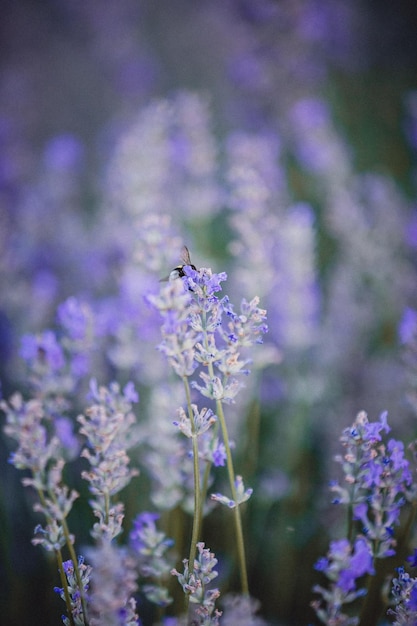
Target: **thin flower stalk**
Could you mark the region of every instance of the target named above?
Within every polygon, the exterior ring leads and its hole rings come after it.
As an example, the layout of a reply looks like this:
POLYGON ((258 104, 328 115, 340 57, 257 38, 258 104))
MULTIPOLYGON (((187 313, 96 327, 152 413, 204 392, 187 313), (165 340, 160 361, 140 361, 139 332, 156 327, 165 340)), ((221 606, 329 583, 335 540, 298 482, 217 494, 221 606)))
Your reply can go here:
MULTIPOLYGON (((190 388, 187 375, 183 377, 186 396, 187 406, 189 419, 191 426, 191 436, 193 452, 194 491, 194 510, 192 532, 189 557, 189 563, 193 563, 196 555, 196 547, 199 539, 202 515, 202 505, 200 479, 200 468, 198 442, 193 411, 191 404, 191 399, 190 388)), ((188 597, 186 594, 186 598, 188 602, 188 597)))

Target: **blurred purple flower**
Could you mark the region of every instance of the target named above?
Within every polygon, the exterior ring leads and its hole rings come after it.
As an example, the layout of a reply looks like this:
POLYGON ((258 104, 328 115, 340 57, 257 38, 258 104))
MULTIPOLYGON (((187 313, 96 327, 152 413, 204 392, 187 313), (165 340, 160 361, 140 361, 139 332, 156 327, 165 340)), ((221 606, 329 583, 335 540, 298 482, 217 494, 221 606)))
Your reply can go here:
POLYGON ((417 310, 407 307, 404 311, 401 319, 399 324, 398 331, 399 337, 402 344, 407 344, 416 336, 417 332, 417 310))
POLYGON ((22 337, 21 344, 20 356, 30 364, 36 361, 45 362, 50 366, 53 371, 58 371, 63 368, 65 364, 65 360, 62 348, 58 341, 54 332, 50 330, 46 330, 41 335, 25 335, 22 337))
POLYGON ((80 443, 74 432, 72 420, 66 417, 55 417, 54 424, 55 432, 65 452, 66 458, 73 459, 77 457, 81 447, 80 443))

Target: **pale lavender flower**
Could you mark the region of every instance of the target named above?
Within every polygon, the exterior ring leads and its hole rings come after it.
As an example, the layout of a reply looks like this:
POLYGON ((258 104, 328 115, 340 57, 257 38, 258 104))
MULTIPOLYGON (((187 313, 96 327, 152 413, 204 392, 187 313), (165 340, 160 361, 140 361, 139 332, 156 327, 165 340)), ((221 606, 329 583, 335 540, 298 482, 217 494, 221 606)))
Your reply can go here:
POLYGON ((91 307, 72 296, 59 306, 57 311, 58 331, 47 330, 35 335, 23 335, 21 342, 20 355, 26 363, 30 382, 35 391, 43 397, 45 404, 54 416, 64 409, 59 404, 64 398, 75 392, 80 382, 91 367, 93 355, 96 353, 95 342, 97 331, 96 319, 91 307))
MULTIPOLYGON (((50 422, 50 418, 46 415, 41 401, 35 400, 24 401, 20 394, 14 394, 9 402, 1 401, 0 408, 6 413, 6 424, 3 431, 18 442, 18 448, 10 455, 10 462, 18 469, 30 469, 30 475, 22 479, 23 486, 32 486, 42 497, 42 501, 34 504, 34 510, 42 512, 48 521, 49 530, 53 536, 51 540, 44 535, 45 544, 56 544, 57 532, 61 537, 59 529, 54 527, 51 522, 56 522, 59 526, 69 513, 75 500, 79 495, 75 490, 71 490, 63 483, 62 474, 65 465, 64 456, 64 449, 59 439, 53 432, 53 426, 50 422)), ((34 539, 35 544, 40 542, 34 539)))
POLYGON ((120 548, 107 541, 102 541, 94 548, 88 549, 88 557, 92 567, 89 595, 89 625, 94 626, 138 626, 139 620, 136 610, 136 602, 132 595, 137 589, 134 559, 127 553, 126 549, 120 548))
POLYGON ((61 549, 65 546, 73 553, 74 536, 69 531, 66 519, 79 495, 77 491, 68 487, 63 480, 63 472, 65 465, 65 452, 61 441, 54 433, 54 425, 50 414, 46 412, 42 400, 35 399, 24 402, 20 394, 15 394, 8 403, 2 400, 0 407, 6 414, 5 432, 18 442, 18 448, 11 456, 10 461, 16 468, 30 470, 30 475, 22 478, 22 484, 33 488, 39 499, 32 504, 34 511, 44 514, 46 525, 38 524, 34 531, 33 545, 40 545, 48 552, 52 552, 60 558, 61 549))
POLYGON ((109 187, 109 196, 114 208, 120 207, 132 217, 151 213, 190 217, 211 215, 219 210, 221 197, 217 182, 216 146, 211 129, 211 122, 207 101, 198 94, 184 91, 169 99, 156 99, 142 109, 134 122, 119 139, 108 173, 109 187))
POLYGON ((192 404, 191 406, 193 413, 194 428, 192 428, 191 421, 181 406, 177 411, 178 420, 173 422, 185 436, 190 438, 194 435, 198 436, 204 433, 215 423, 217 419, 212 410, 207 408, 204 408, 199 411, 196 404, 192 404))
POLYGON ((245 489, 242 477, 238 475, 235 480, 235 485, 236 491, 237 501, 236 501, 225 496, 220 493, 211 494, 211 499, 232 509, 247 501, 251 496, 253 492, 252 488, 245 489))
POLYGON ((190 326, 190 307, 191 297, 190 292, 186 289, 182 280, 173 280, 162 288, 159 295, 155 296, 150 295, 148 299, 160 312, 163 318, 162 331, 163 340, 159 347, 160 351, 165 354, 169 363, 177 374, 182 377, 192 375, 197 366, 195 359, 195 345, 199 337, 197 332, 190 326))
MULTIPOLYGON (((262 136, 240 133, 232 136, 228 144, 230 203, 235 210, 230 219, 233 229, 237 236, 230 247, 236 258, 236 268, 232 277, 238 284, 239 291, 259 294, 268 309, 272 342, 289 350, 305 350, 316 344, 318 336, 318 320, 319 294, 315 256, 316 236, 312 209, 305 203, 292 205, 285 185, 279 183, 283 177, 279 161, 280 151, 278 139, 269 135, 262 136)), ((268 351, 262 351, 262 358, 275 364, 280 359, 275 346, 271 345, 268 351)))
POLYGON ((39 363, 39 367, 43 365, 46 369, 47 365, 53 373, 60 370, 65 366, 65 360, 62 348, 58 341, 54 331, 46 330, 40 335, 24 335, 22 338, 20 356, 30 365, 35 363, 39 363))
MULTIPOLYGON (((67 540, 62 525, 58 524, 56 520, 50 520, 52 521, 43 527, 40 523, 34 528, 34 537, 32 540, 32 545, 40 545, 48 552, 57 552, 65 546, 67 540)), ((74 541, 74 536, 71 534, 71 540, 74 541)))
POLYGON ((235 133, 229 139, 226 146, 228 161, 229 204, 234 210, 230 218, 232 227, 237 236, 230 246, 233 255, 239 259, 234 275, 240 289, 247 293, 257 293, 263 300, 274 288, 277 270, 273 262, 280 232, 281 221, 276 208, 288 204, 284 174, 279 167, 280 143, 277 137, 271 134, 265 135, 242 133, 235 133))
POLYGON ((192 459, 189 454, 188 441, 181 434, 179 430, 172 429, 172 420, 168 418, 173 412, 173 406, 178 406, 184 401, 182 381, 178 378, 173 380, 169 387, 163 385, 152 390, 148 402, 149 413, 152 417, 152 428, 145 431, 144 438, 146 445, 142 459, 143 470, 150 476, 152 483, 150 494, 151 500, 155 507, 160 511, 166 511, 179 506, 184 506, 193 492, 189 492, 189 484, 192 484, 192 459))
POLYGON ((33 474, 44 473, 49 462, 59 457, 60 451, 60 443, 57 437, 49 438, 44 409, 40 400, 34 399, 25 402, 20 393, 15 393, 8 402, 1 400, 0 407, 6 414, 6 424, 4 428, 5 433, 17 441, 19 445, 18 449, 11 454, 10 461, 17 469, 30 469, 33 474))
POLYGON ((92 311, 87 305, 81 302, 76 297, 70 297, 57 308, 57 318, 60 325, 66 332, 68 338, 74 341, 87 341, 92 321, 92 311))
POLYGON ((217 564, 217 560, 214 555, 209 549, 204 547, 204 543, 200 542, 197 544, 198 554, 194 561, 193 568, 190 572, 189 564, 187 559, 183 559, 184 569, 183 573, 179 573, 176 569, 171 570, 171 574, 177 577, 179 582, 182 587, 185 594, 189 596, 190 605, 196 605, 195 612, 197 624, 217 626, 219 618, 221 614, 215 607, 215 603, 220 594, 219 589, 209 589, 208 586, 218 575, 218 571, 214 569, 217 564))
POLYGON ((229 593, 223 597, 221 603, 223 610, 221 621, 221 626, 266 626, 267 622, 256 614, 260 607, 260 602, 254 598, 239 594, 233 594, 229 593))
POLYGON ((157 529, 156 523, 160 516, 154 513, 145 512, 138 515, 133 522, 133 527, 129 535, 130 546, 134 557, 136 559, 139 575, 145 580, 141 586, 141 590, 150 601, 159 606, 166 606, 173 602, 166 586, 166 580, 173 564, 169 562, 167 553, 174 543, 173 540, 167 538, 163 532, 157 529))
POLYGON ((325 101, 315 98, 304 98, 294 103, 291 112, 291 131, 294 135, 296 154, 301 164, 312 174, 327 177, 334 182, 345 180, 350 171, 350 156, 346 146, 334 129, 330 111, 325 101))
POLYGON ((95 498, 90 502, 95 514, 99 518, 99 522, 94 525, 93 534, 97 538, 103 535, 111 539, 120 533, 122 529, 123 513, 123 506, 120 502, 110 506, 110 499, 127 485, 133 476, 138 474, 138 470, 129 468, 130 460, 126 450, 136 443, 133 426, 135 422, 135 417, 131 410, 132 406, 131 399, 138 399, 131 384, 127 385, 122 392, 118 383, 111 383, 109 387, 98 386, 96 381, 92 380, 90 386, 90 394, 94 403, 85 411, 85 415, 81 415, 77 418, 81 426, 79 432, 87 438, 87 446, 83 449, 81 456, 87 459, 90 465, 90 470, 82 472, 82 477, 89 482, 89 489, 95 498))

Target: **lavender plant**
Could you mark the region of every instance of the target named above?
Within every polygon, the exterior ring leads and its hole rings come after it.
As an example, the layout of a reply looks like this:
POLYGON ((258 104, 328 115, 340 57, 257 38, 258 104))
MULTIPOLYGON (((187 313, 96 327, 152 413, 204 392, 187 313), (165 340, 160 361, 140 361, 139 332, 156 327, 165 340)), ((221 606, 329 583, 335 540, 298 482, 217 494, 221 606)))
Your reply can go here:
POLYGON ((158 296, 151 296, 150 300, 160 312, 163 319, 162 332, 163 340, 159 347, 166 357, 176 374, 182 378, 187 402, 187 410, 180 408, 177 426, 191 440, 194 471, 194 506, 193 525, 189 557, 183 587, 187 600, 191 598, 191 593, 186 579, 195 575, 188 565, 194 562, 201 531, 201 523, 210 467, 223 462, 223 455, 219 453, 217 434, 214 424, 219 421, 226 460, 231 498, 215 493, 211 498, 233 509, 242 593, 249 595, 240 505, 250 497, 252 490, 245 490, 241 476, 236 478, 223 405, 233 402, 242 385, 237 376, 249 373, 247 366, 250 360, 241 358, 241 350, 262 340, 262 335, 267 329, 265 322, 266 312, 258 307, 259 301, 256 297, 250 302, 242 301, 240 314, 236 314, 227 296, 220 299, 217 295, 227 277, 225 273, 215 274, 209 269, 203 268, 198 271, 189 265, 182 267, 183 278, 171 280, 158 296), (215 402, 216 416, 207 406, 200 410, 191 400, 191 389, 197 389, 202 396, 215 402), (211 458, 201 454, 199 441, 212 428, 211 458), (201 481, 200 456, 206 461, 206 468, 201 481), (199 381, 193 377, 200 366, 199 381))
MULTIPOLYGON (((332 482, 331 489, 336 495, 333 502, 347 506, 347 530, 345 538, 331 542, 328 555, 317 562, 316 569, 322 572, 330 582, 329 588, 317 586, 313 589, 322 598, 311 603, 321 622, 328 625, 339 624, 347 626, 376 624, 383 608, 382 599, 382 588, 385 583, 384 578, 394 566, 394 556, 401 560, 409 539, 409 535, 415 515, 417 503, 410 462, 406 459, 403 442, 391 438, 387 442, 384 436, 390 432, 386 413, 381 414, 379 421, 370 422, 363 411, 357 415, 352 426, 344 430, 340 440, 346 452, 335 459, 343 466, 344 484, 332 482), (343 613, 343 607, 364 596, 363 605, 356 617, 343 613), (407 509, 407 517, 400 529, 400 513, 407 509), (364 574, 368 574, 366 587, 357 588, 358 582, 363 582, 364 574), (389 559, 388 568, 381 565, 384 559, 389 559)), ((404 584, 394 580, 395 599, 398 615, 401 611, 400 588, 405 587, 405 577, 404 584)))

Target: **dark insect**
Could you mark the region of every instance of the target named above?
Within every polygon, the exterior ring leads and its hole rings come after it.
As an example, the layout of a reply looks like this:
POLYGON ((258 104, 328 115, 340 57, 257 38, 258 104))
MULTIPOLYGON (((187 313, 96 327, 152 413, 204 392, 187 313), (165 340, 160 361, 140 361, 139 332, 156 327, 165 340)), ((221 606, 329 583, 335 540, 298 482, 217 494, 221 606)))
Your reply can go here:
POLYGON ((165 281, 169 281, 174 280, 178 278, 184 277, 185 275, 183 268, 186 266, 192 267, 190 268, 197 271, 197 268, 191 263, 190 254, 188 248, 184 245, 181 251, 180 259, 182 263, 176 267, 170 272, 169 276, 161 280, 160 282, 165 281))

